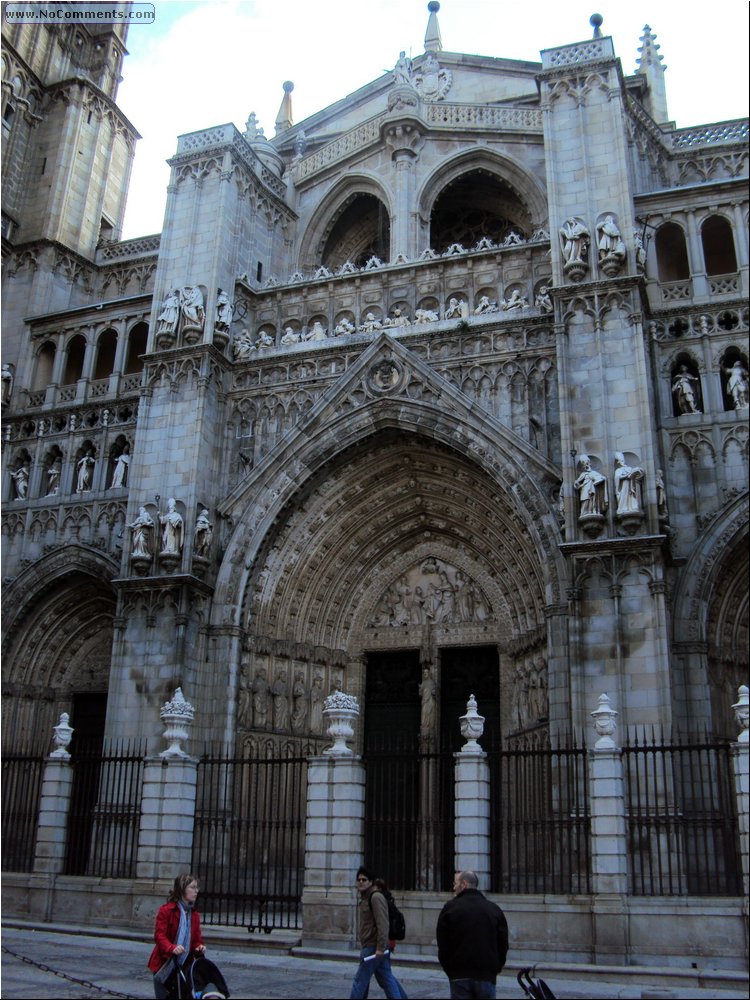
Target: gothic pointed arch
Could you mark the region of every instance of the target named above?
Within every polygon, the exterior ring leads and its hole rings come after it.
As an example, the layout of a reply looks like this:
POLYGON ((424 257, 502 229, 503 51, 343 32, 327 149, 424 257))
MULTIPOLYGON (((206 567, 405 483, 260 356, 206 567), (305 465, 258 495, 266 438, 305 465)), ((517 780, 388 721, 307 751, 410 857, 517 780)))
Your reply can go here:
POLYGON ((351 173, 336 184, 322 200, 312 217, 301 242, 299 264, 301 269, 311 269, 323 265, 333 271, 348 261, 364 264, 370 255, 388 259, 390 255, 390 220, 392 216, 392 207, 389 193, 377 177, 364 173, 351 173))

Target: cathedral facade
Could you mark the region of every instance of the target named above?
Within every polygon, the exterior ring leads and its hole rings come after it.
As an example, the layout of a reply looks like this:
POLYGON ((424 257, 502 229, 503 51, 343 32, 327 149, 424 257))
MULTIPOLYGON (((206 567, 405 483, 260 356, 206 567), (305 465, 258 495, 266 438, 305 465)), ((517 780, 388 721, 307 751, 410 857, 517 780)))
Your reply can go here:
POLYGON ((746 119, 678 129, 668 117, 662 61, 649 28, 643 29, 636 72, 629 76, 595 20, 593 37, 543 51, 539 63, 454 53, 442 47, 436 4, 431 4, 424 53, 295 125, 288 83, 272 139, 249 117, 244 131, 228 123, 178 137, 161 234, 119 239, 137 133, 115 103, 126 38, 121 28, 3 26, 3 738, 6 751, 43 751, 63 711, 80 737, 106 743, 137 739, 161 750, 160 708, 179 687, 196 709, 191 746, 220 745, 240 754, 281 747, 300 756, 324 747, 323 699, 336 688, 358 698, 364 737, 374 745, 396 729, 427 746, 445 746, 471 693, 500 741, 555 740, 588 731, 598 695, 608 693, 622 734, 644 725, 668 739, 676 732, 737 739, 732 705, 747 673, 748 161, 746 119))

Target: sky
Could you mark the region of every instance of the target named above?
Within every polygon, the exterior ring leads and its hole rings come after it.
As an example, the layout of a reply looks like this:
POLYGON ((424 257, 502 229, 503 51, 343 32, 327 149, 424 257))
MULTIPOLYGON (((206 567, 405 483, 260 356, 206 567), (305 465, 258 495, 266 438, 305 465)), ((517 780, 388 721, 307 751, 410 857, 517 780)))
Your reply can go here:
MULTIPOLYGON (((415 58, 423 52, 428 13, 425 0, 155 0, 156 22, 135 25, 130 29, 118 103, 143 138, 138 142, 123 235, 124 239, 161 232, 169 173, 165 160, 174 154, 178 135, 231 121, 243 132, 249 112, 254 111, 267 136, 272 137, 286 79, 295 83, 292 99, 295 124, 392 69, 402 49, 415 58)), ((708 5, 672 0, 443 0, 438 16, 444 50, 539 62, 540 50, 592 37, 589 15, 598 11, 603 17, 602 33, 611 36, 626 75, 635 72, 643 26, 649 23, 665 63, 668 111, 678 128, 748 116, 748 0, 714 0, 708 5)))

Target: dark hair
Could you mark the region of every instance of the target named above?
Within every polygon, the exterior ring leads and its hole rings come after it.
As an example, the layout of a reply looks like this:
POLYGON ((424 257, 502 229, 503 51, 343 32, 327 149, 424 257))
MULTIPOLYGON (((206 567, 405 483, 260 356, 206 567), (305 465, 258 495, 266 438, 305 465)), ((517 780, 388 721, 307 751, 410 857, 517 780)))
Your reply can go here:
POLYGON ((386 883, 383 878, 377 878, 373 880, 375 888, 385 893, 389 891, 386 883))
POLYGON ((193 882, 198 885, 198 878, 194 875, 190 873, 182 873, 175 878, 173 887, 168 897, 168 901, 173 902, 182 902, 186 889, 193 882))
POLYGON ((366 877, 370 882, 374 881, 374 877, 371 871, 364 866, 360 866, 356 873, 358 878, 362 876, 366 877))

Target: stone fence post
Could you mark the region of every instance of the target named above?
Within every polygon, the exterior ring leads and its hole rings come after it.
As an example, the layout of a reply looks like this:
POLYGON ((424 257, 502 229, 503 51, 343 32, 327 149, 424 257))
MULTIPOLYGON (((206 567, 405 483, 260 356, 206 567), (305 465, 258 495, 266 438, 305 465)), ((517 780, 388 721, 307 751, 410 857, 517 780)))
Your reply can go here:
POLYGON ((34 861, 34 873, 59 874, 63 872, 67 840, 67 826, 73 779, 73 769, 70 763, 70 754, 67 749, 73 733, 67 713, 62 713, 58 724, 53 730, 56 749, 50 755, 45 765, 42 781, 34 861))
POLYGON ((335 742, 319 756, 308 758, 307 809, 305 839, 305 876, 302 900, 303 920, 303 941, 304 945, 351 944, 356 938, 356 901, 354 889, 354 874, 363 860, 364 842, 365 770, 362 760, 346 744, 353 735, 352 725, 359 713, 357 698, 337 691, 325 700, 324 716, 329 720, 328 734, 335 742))
POLYGON ((190 871, 191 863, 197 780, 197 759, 190 756, 182 749, 181 743, 188 738, 195 710, 184 698, 179 687, 172 700, 161 707, 160 717, 167 725, 163 736, 169 744, 167 749, 157 756, 145 758, 136 872, 138 878, 155 879, 173 876, 180 871, 190 871))
POLYGON ((455 806, 454 849, 454 867, 455 871, 472 870, 478 875, 480 888, 490 890, 490 776, 487 755, 476 740, 483 734, 485 718, 477 714, 477 704, 473 693, 468 700, 466 714, 460 718, 461 732, 466 742, 462 750, 454 754, 455 806))
POLYGON ((748 769, 750 745, 748 731, 750 709, 749 688, 743 684, 738 691, 738 701, 733 706, 740 731, 737 742, 733 746, 733 757, 736 797, 744 896, 746 901, 750 892, 750 781, 748 769))

